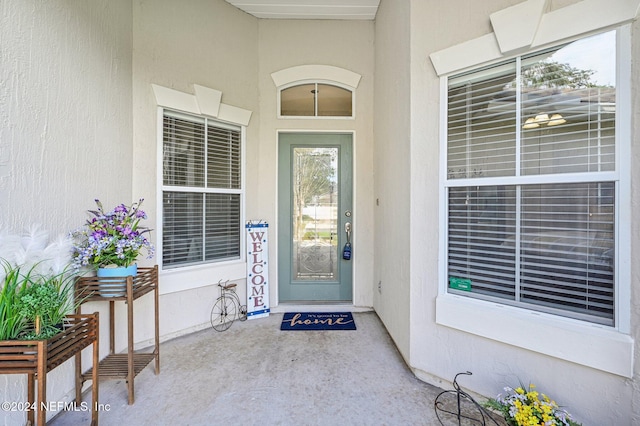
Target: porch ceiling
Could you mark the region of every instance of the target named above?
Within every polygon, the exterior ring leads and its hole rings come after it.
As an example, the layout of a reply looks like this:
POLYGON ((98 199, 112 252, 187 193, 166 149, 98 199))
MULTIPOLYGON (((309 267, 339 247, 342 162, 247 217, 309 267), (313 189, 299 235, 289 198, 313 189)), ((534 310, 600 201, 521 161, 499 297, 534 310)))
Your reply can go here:
POLYGON ((374 20, 380 0, 225 0, 230 4, 258 18, 273 19, 327 19, 350 20, 374 20))

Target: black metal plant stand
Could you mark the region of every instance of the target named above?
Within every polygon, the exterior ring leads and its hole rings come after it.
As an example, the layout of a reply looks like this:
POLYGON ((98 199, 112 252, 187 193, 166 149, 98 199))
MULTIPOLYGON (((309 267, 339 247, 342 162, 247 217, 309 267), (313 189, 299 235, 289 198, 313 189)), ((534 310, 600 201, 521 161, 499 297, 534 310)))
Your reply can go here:
POLYGON ((455 390, 447 390, 440 393, 436 398, 434 404, 434 409, 437 417, 441 425, 445 426, 443 419, 453 422, 457 420, 457 423, 448 423, 451 424, 457 424, 458 426, 467 425, 474 426, 472 425, 487 426, 487 419, 497 426, 501 426, 491 415, 488 411, 473 399, 469 394, 462 390, 457 382, 458 375, 473 375, 470 371, 456 374, 453 381, 453 386, 455 390))

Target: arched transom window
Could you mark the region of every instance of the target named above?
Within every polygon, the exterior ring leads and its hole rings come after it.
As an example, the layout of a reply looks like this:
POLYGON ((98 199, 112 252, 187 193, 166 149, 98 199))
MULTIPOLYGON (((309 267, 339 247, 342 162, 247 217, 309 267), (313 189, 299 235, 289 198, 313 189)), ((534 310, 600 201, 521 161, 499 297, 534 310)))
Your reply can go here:
POLYGON ((353 93, 351 90, 331 84, 315 83, 309 83, 307 84, 300 84, 282 89, 280 93, 280 116, 331 117, 353 117, 353 93))
POLYGON ((345 69, 330 66, 314 65, 306 65, 285 69, 272 74, 272 78, 278 89, 278 117, 336 117, 353 118, 355 109, 355 91, 360 80, 361 76, 345 69))

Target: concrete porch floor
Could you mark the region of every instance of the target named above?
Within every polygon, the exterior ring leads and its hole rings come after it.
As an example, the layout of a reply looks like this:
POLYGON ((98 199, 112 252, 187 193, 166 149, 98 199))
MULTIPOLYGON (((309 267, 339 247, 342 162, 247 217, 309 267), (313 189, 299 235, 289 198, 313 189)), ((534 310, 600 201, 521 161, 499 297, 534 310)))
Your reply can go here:
MULTIPOLYGON (((282 313, 272 313, 269 317, 234 323, 226 332, 217 332, 210 328, 162 343, 160 351, 161 361, 160 374, 155 376, 152 362, 135 380, 135 404, 127 405, 126 383, 121 380, 102 380, 99 389, 99 403, 110 405, 110 410, 100 412, 99 420, 100 425, 338 425, 439 425, 433 409, 434 399, 442 390, 417 379, 407 367, 375 312, 354 312, 357 331, 279 331, 282 313)), ((69 411, 60 413, 48 423, 53 426, 90 425, 90 413, 69 411)), ((90 391, 84 394, 84 401, 90 400, 90 391)))

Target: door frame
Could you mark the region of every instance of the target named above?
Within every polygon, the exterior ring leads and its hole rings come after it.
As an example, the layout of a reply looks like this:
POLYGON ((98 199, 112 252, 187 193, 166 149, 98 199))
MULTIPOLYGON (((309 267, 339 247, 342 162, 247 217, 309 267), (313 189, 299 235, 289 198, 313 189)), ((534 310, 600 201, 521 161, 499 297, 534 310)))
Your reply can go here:
MULTIPOLYGON (((356 163, 355 159, 356 151, 356 134, 355 130, 331 130, 309 129, 281 129, 276 131, 276 180, 275 184, 276 190, 275 204, 276 216, 276 257, 275 262, 276 266, 275 289, 273 289, 276 296, 276 303, 293 304, 299 305, 301 304, 318 305, 318 301, 280 301, 280 272, 279 267, 281 254, 279 248, 279 244, 280 230, 279 232, 280 207, 279 203, 280 197, 280 136, 283 134, 340 134, 349 135, 351 139, 351 161, 349 165, 351 169, 351 222, 353 230, 357 229, 356 196, 356 163)), ((330 301, 332 300, 321 301, 320 304, 353 304, 355 299, 355 294, 356 284, 355 277, 356 268, 355 259, 353 256, 350 261, 352 263, 350 276, 351 280, 351 289, 350 300, 330 301)), ((351 236, 351 243, 354 243, 355 231, 351 236)), ((342 255, 342 247, 339 247, 339 255, 342 255)))

